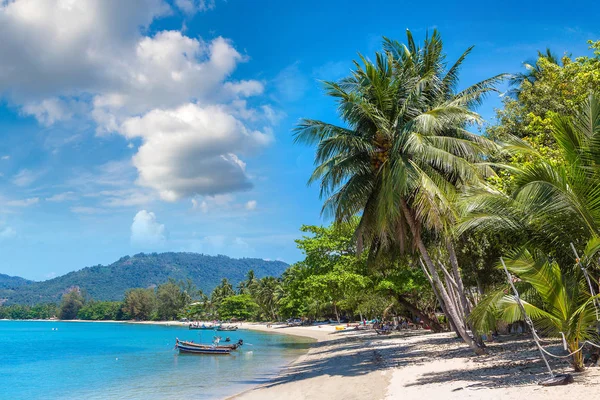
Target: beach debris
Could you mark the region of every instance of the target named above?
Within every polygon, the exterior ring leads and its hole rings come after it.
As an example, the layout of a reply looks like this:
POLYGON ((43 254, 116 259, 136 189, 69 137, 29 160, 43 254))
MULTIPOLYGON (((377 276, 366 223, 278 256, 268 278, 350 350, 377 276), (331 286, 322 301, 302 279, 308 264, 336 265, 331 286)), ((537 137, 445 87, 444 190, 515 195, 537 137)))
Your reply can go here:
POLYGON ((543 380, 539 382, 539 385, 546 386, 553 386, 566 385, 574 382, 573 376, 569 374, 557 374, 553 377, 549 378, 543 380))

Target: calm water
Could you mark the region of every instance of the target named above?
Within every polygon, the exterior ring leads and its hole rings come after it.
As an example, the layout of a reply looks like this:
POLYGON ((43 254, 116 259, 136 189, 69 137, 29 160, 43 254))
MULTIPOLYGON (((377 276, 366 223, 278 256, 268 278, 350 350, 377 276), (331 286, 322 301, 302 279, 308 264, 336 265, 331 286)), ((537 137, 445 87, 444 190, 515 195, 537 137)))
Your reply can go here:
POLYGON ((234 394, 272 377, 284 366, 308 348, 311 340, 294 337, 241 330, 236 332, 218 332, 223 337, 230 336, 231 340, 244 339, 245 345, 231 356, 191 355, 179 355, 174 348, 175 338, 200 342, 210 342, 215 332, 193 330, 177 327, 108 323, 83 323, 19 321, 0 321, 0 399, 7 399, 210 399, 218 399, 234 394))

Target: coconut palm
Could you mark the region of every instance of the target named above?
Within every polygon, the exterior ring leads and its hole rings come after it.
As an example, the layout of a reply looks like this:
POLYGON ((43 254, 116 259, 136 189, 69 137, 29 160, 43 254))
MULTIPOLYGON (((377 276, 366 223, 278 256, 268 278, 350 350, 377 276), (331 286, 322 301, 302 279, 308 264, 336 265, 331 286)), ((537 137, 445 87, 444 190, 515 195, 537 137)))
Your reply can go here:
POLYGON ((558 258, 562 265, 570 263, 573 254, 569 244, 574 243, 577 248, 584 249, 589 241, 600 236, 600 101, 592 94, 573 117, 553 116, 552 130, 559 159, 552 159, 538 153, 524 142, 514 138, 505 144, 506 151, 515 152, 531 160, 521 165, 508 167, 514 180, 509 195, 492 191, 476 193, 468 198, 470 215, 461 226, 461 230, 476 229, 507 233, 526 232, 530 243, 558 258))
POLYGON ((545 52, 538 51, 538 58, 533 62, 524 62, 523 66, 527 71, 523 73, 518 73, 512 76, 509 83, 512 88, 509 93, 514 97, 518 97, 521 92, 524 82, 528 82, 529 84, 533 84, 539 79, 543 72, 543 61, 547 62, 551 64, 560 65, 560 60, 548 47, 545 52))
POLYGON ((277 320, 277 306, 281 293, 281 282, 278 278, 272 277, 264 277, 255 283, 255 299, 264 315, 273 320, 277 320))
MULTIPOLYGON (((556 261, 551 259, 541 251, 524 250, 505 260, 507 269, 518 278, 517 286, 522 304, 526 313, 534 322, 536 329, 546 336, 559 337, 564 334, 570 352, 576 352, 585 340, 594 340, 598 338, 596 310, 594 306, 594 298, 591 294, 584 276, 579 269, 561 268, 556 261)), ((470 316, 474 328, 483 333, 494 330, 496 319, 511 323, 523 320, 524 316, 515 296, 510 291, 507 285, 490 294, 475 307, 470 316)), ((583 355, 580 350, 572 356, 572 364, 576 371, 584 370, 583 355)))
MULTIPOLYGON (((325 213, 333 215, 337 221, 347 221, 357 214, 362 214, 357 233, 359 249, 366 240, 372 248, 409 250, 418 249, 436 286, 443 287, 433 260, 426 248, 425 238, 447 233, 455 218, 453 202, 463 187, 479 184, 481 177, 493 172, 482 161, 483 155, 493 147, 490 142, 466 129, 469 124, 479 122, 480 118, 473 110, 504 76, 496 76, 457 92, 458 73, 462 63, 473 48, 468 48, 451 67, 447 68, 441 37, 437 31, 425 40, 423 47, 417 47, 409 30, 406 45, 384 38, 384 53, 376 53, 374 63, 361 56, 361 63, 355 62, 355 72, 338 82, 324 82, 327 94, 337 100, 339 113, 345 127, 308 119, 301 121, 296 130, 296 140, 317 145, 316 166, 310 182, 320 181, 325 213)), ((464 312, 448 305, 448 316, 462 325, 461 337, 477 352, 481 351, 468 334, 464 325, 464 312)), ((460 280, 457 263, 452 262, 456 279, 460 280)), ((450 303, 449 295, 442 293, 443 302, 450 303)))

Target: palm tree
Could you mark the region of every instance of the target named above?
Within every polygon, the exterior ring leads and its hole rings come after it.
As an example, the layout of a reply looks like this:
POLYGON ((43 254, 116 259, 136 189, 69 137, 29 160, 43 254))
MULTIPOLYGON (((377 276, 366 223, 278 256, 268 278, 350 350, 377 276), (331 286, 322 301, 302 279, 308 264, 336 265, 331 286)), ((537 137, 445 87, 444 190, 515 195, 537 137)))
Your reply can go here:
POLYGON ((560 65, 560 60, 548 47, 545 52, 538 51, 538 59, 534 62, 524 62, 523 65, 526 70, 526 73, 518 73, 512 76, 509 83, 512 88, 509 93, 514 97, 518 97, 521 92, 524 82, 528 82, 529 84, 533 84, 539 79, 543 72, 543 66, 544 62, 556 65, 560 65))
POLYGON ((249 270, 246 275, 246 279, 240 282, 237 287, 238 291, 238 294, 252 294, 252 292, 255 288, 256 284, 258 283, 258 279, 257 279, 253 270, 249 270))
MULTIPOLYGON (((523 250, 507 260, 506 264, 509 271, 518 277, 519 297, 526 313, 534 322, 537 329, 546 336, 560 337, 563 333, 570 353, 579 349, 583 341, 598 338, 594 300, 590 293, 584 275, 577 269, 561 269, 557 262, 540 251, 523 250)), ((515 296, 510 294, 508 284, 490 294, 480 302, 470 315, 474 328, 483 334, 495 329, 495 322, 499 319, 509 323, 523 320, 524 316, 515 296)), ((572 364, 576 371, 584 370, 583 353, 579 351, 572 356, 572 364)))
POLYGON ((277 306, 281 293, 281 281, 274 277, 266 277, 259 280, 256 285, 255 292, 256 294, 255 299, 262 311, 264 315, 273 320, 277 320, 277 306))
MULTIPOLYGON (((355 61, 355 72, 338 82, 324 82, 327 94, 337 100, 339 113, 346 126, 339 126, 320 121, 305 119, 296 127, 296 141, 317 145, 315 170, 309 182, 321 181, 321 195, 326 198, 323 211, 334 216, 337 222, 346 221, 360 213, 361 219, 356 235, 359 249, 366 240, 372 248, 410 250, 416 247, 440 292, 450 317, 461 326, 461 336, 477 353, 482 351, 468 334, 463 322, 466 305, 462 303, 462 311, 452 306, 427 247, 425 238, 447 234, 455 219, 453 201, 464 186, 478 185, 481 177, 493 172, 481 162, 484 154, 493 147, 493 143, 466 130, 468 124, 479 122, 480 118, 473 110, 505 75, 499 75, 457 92, 459 68, 472 49, 468 48, 451 67, 447 70, 441 37, 437 31, 426 39, 422 48, 416 45, 411 34, 407 30, 407 45, 384 38, 384 53, 377 53, 374 63, 361 56, 362 65, 355 61)), ((455 257, 451 258, 456 280, 461 282, 455 257)), ((445 240, 449 249, 453 250, 451 240, 445 240)))
POLYGON ((586 247, 588 242, 600 236, 600 102, 593 94, 588 99, 574 117, 553 116, 552 131, 556 144, 558 159, 549 158, 539 153, 519 139, 511 138, 504 146, 506 151, 516 153, 527 158, 529 162, 518 165, 506 166, 512 174, 513 182, 509 195, 494 191, 476 193, 467 199, 470 214, 461 226, 461 231, 473 229, 506 233, 525 232, 531 244, 558 258, 562 266, 572 261, 571 243, 580 248, 586 247))

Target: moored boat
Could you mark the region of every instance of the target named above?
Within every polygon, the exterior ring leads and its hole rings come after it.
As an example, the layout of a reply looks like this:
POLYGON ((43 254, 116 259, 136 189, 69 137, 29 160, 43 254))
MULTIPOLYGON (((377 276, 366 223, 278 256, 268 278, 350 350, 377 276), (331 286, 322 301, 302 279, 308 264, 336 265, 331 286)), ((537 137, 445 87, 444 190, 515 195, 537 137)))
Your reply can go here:
POLYGON ((176 346, 180 353, 199 354, 227 355, 230 355, 231 349, 220 348, 214 347, 210 347, 203 348, 205 347, 186 346, 178 342, 176 346))
POLYGON ((203 325, 198 325, 190 324, 189 327, 190 330, 215 330, 215 329, 219 330, 220 326, 221 325, 207 325, 201 324, 203 325))
POLYGON ((235 331, 239 328, 238 327, 234 325, 229 325, 231 326, 221 326, 217 327, 216 331, 235 331))
POLYGON ((239 347, 243 345, 243 341, 242 339, 238 340, 238 342, 231 344, 224 345, 212 344, 205 344, 197 343, 186 341, 180 341, 176 339, 177 343, 187 347, 204 348, 211 348, 224 349, 235 350, 239 348, 239 347))

